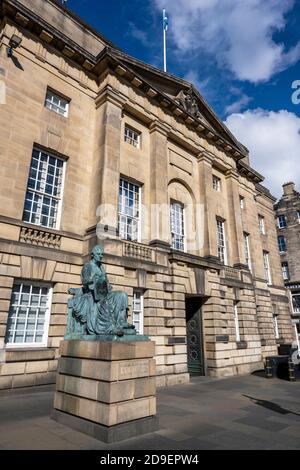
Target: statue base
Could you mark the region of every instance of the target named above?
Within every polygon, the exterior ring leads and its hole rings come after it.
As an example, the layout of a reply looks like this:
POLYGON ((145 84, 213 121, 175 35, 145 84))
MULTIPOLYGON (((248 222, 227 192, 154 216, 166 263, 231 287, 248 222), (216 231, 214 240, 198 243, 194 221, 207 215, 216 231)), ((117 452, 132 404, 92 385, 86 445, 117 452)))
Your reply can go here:
POLYGON ((154 343, 150 341, 108 341, 90 340, 66 340, 61 343, 56 390, 52 418, 63 424, 107 443, 116 442, 146 433, 153 432, 158 429, 158 421, 156 417, 156 364, 154 359, 155 347, 154 343))

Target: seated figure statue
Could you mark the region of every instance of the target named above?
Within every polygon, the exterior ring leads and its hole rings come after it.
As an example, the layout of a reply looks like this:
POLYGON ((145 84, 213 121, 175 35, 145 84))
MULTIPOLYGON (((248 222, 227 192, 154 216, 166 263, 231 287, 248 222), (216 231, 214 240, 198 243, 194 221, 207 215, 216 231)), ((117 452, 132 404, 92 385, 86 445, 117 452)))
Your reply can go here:
POLYGON ((119 336, 136 334, 135 326, 129 324, 127 320, 128 312, 128 297, 126 293, 121 291, 113 291, 112 287, 109 282, 104 268, 102 262, 104 251, 101 246, 96 246, 92 251, 91 261, 83 266, 81 276, 82 284, 82 288, 78 289, 70 289, 69 292, 73 297, 68 301, 68 309, 67 336, 74 335, 115 335, 119 336))

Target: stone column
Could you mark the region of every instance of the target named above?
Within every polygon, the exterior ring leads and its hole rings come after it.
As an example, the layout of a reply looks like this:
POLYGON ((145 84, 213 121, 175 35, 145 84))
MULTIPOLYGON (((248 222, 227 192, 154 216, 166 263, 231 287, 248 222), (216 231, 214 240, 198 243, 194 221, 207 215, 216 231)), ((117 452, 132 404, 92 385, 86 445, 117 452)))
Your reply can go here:
POLYGON ((212 167, 213 157, 205 153, 201 153, 198 158, 199 166, 199 176, 200 186, 199 190, 200 194, 200 203, 203 207, 202 215, 204 213, 203 228, 202 226, 203 234, 203 241, 202 256, 209 258, 217 258, 216 222, 216 216, 211 209, 214 205, 212 199, 213 199, 212 188, 212 167))
POLYGON ((170 241, 169 210, 168 183, 168 127, 159 121, 154 121, 150 126, 150 159, 151 163, 150 178, 150 187, 151 195, 150 199, 151 207, 151 232, 150 236, 151 244, 156 246, 161 245, 167 247, 170 241))
POLYGON ((226 174, 227 187, 228 199, 228 212, 229 216, 228 225, 228 230, 230 230, 230 235, 229 239, 231 240, 230 252, 232 261, 232 264, 238 267, 245 264, 243 232, 243 228, 241 212, 239 190, 239 175, 235 170, 231 169, 226 174))
POLYGON ((121 127, 122 117, 122 112, 124 101, 111 87, 107 86, 99 95, 96 100, 96 140, 94 156, 94 164, 90 197, 91 203, 91 226, 97 223, 102 226, 112 235, 116 234, 118 223, 118 201, 120 170, 121 127), (103 212, 99 213, 99 206, 103 207, 105 204, 108 208, 103 212))

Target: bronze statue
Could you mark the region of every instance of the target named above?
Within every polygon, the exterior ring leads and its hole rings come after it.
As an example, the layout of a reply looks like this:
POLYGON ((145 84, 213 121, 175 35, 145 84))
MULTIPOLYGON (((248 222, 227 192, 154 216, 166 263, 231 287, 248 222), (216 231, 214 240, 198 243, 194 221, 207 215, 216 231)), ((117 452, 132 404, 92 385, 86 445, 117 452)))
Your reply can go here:
POLYGON ((112 287, 109 282, 104 268, 102 262, 104 251, 101 246, 97 246, 92 250, 91 261, 85 264, 81 272, 82 288, 76 289, 69 289, 69 293, 73 296, 68 302, 68 315, 67 332, 66 337, 81 335, 101 335, 112 336, 136 335, 136 331, 134 326, 129 324, 127 320, 128 312, 128 297, 126 293, 121 291, 113 291, 112 287))

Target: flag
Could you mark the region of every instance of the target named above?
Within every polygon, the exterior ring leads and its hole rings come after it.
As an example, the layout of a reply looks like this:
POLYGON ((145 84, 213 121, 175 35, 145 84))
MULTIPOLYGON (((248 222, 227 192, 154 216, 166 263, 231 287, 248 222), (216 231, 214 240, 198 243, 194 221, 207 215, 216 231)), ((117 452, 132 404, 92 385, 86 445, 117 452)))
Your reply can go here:
POLYGON ((169 25, 168 16, 166 15, 166 11, 164 8, 163 13, 163 25, 164 31, 166 31, 167 33, 169 25))

